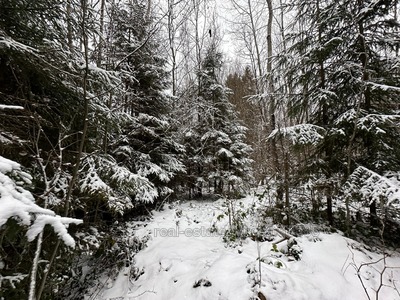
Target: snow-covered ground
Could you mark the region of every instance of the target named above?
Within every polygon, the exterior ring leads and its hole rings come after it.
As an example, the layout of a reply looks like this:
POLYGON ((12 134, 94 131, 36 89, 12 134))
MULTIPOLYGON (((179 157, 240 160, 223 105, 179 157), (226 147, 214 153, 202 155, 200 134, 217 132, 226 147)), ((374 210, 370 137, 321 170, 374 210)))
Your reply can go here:
MULTIPOLYGON (((214 202, 200 202, 192 201, 167 207, 162 212, 155 212, 150 223, 144 223, 135 230, 135 235, 141 238, 151 235, 146 248, 136 254, 136 266, 127 266, 121 270, 115 281, 106 283, 104 289, 97 294, 97 299, 147 299, 175 299, 246 300, 264 296, 267 299, 314 300, 349 300, 368 299, 366 291, 371 299, 376 299, 376 292, 381 300, 391 300, 400 299, 400 254, 390 252, 388 258, 378 253, 370 252, 368 247, 346 238, 339 234, 314 233, 295 238, 298 244, 292 247, 301 255, 301 260, 294 260, 294 252, 288 253, 288 241, 279 242, 275 247, 273 243, 283 239, 278 233, 272 242, 257 242, 249 238, 240 243, 235 243, 228 246, 223 240, 223 236, 217 233, 211 234, 209 228, 217 228, 219 233, 228 227, 227 217, 220 218, 226 209, 222 200, 214 202), (135 281, 130 275, 133 267, 143 272, 135 281)), ((256 200, 249 197, 242 202, 249 204, 256 200)))

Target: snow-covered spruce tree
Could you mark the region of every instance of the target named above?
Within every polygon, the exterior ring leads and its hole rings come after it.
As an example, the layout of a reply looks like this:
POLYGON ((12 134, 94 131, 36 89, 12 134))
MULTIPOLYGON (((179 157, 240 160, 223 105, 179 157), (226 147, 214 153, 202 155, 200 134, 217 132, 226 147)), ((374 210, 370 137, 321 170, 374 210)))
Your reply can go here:
MULTIPOLYGON (((298 1, 290 4, 291 10, 297 12, 291 25, 291 33, 285 35, 285 51, 279 54, 277 60, 278 66, 284 73, 281 83, 289 82, 291 88, 290 95, 285 84, 278 86, 278 95, 284 95, 289 118, 295 123, 305 123, 305 125, 286 129, 281 128, 272 133, 269 138, 289 138, 291 143, 295 143, 297 154, 297 162, 299 178, 294 181, 306 182, 310 179, 313 180, 315 174, 319 180, 313 186, 321 192, 321 196, 325 198, 325 193, 330 192, 324 189, 331 185, 326 179, 331 177, 332 170, 330 164, 337 168, 336 162, 332 162, 332 149, 330 145, 330 140, 319 140, 320 130, 316 131, 314 125, 326 128, 332 123, 336 111, 341 109, 343 102, 330 90, 327 78, 328 70, 333 70, 337 63, 337 58, 333 53, 341 39, 328 30, 333 27, 332 22, 338 18, 337 11, 332 11, 332 18, 323 12, 327 5, 327 1, 317 1, 298 1)), ((326 197, 327 203, 327 215, 329 222, 332 222, 331 197, 326 197)))
POLYGON ((170 106, 170 99, 165 92, 168 87, 168 75, 165 71, 165 60, 158 50, 157 27, 152 23, 152 19, 148 12, 147 1, 131 1, 127 2, 111 2, 106 8, 108 18, 105 22, 105 41, 103 49, 104 58, 97 61, 97 65, 115 71, 119 81, 118 86, 100 86, 95 94, 106 95, 106 109, 98 102, 90 115, 94 117, 89 125, 97 124, 98 128, 92 128, 86 147, 92 151, 85 153, 81 165, 80 180, 81 198, 85 204, 89 202, 92 209, 86 213, 89 223, 97 225, 97 231, 92 231, 92 235, 81 243, 83 255, 76 259, 75 273, 83 274, 79 266, 88 263, 92 266, 82 282, 78 276, 69 278, 67 285, 62 288, 61 294, 67 299, 74 299, 83 289, 87 289, 100 274, 117 272, 122 263, 131 262, 135 244, 120 245, 121 236, 116 236, 115 231, 122 235, 121 230, 116 230, 117 225, 100 227, 102 220, 110 224, 120 216, 128 213, 136 214, 142 205, 149 207, 165 200, 171 195, 175 175, 180 172, 184 172, 184 167, 178 158, 184 148, 174 141, 174 124, 169 116, 170 106), (109 269, 103 270, 104 264, 111 265, 109 269), (99 123, 99 116, 103 118, 99 123))
MULTIPOLYGON (((73 2, 74 1, 0 1, 0 103, 4 109, 0 109, 0 154, 21 163, 33 174, 32 187, 37 203, 43 207, 51 208, 59 214, 84 218, 86 227, 101 225, 103 215, 110 219, 132 207, 131 195, 150 184, 148 180, 119 165, 107 150, 110 135, 119 132, 124 119, 110 104, 123 93, 119 72, 104 70, 102 66, 110 67, 104 61, 94 64, 92 49, 89 45, 88 37, 96 37, 96 27, 94 5, 91 1, 73 2), (83 46, 83 52, 77 45, 83 46)), ((66 252, 55 261, 51 261, 52 254, 62 245, 50 230, 45 230, 43 235, 39 235, 36 249, 23 239, 23 228, 9 230, 8 223, 3 227, 5 239, 12 233, 14 243, 20 243, 21 247, 8 248, 0 255, 18 258, 24 250, 27 254, 22 262, 14 261, 21 269, 13 271, 27 273, 37 252, 41 258, 51 262, 52 270, 50 277, 43 276, 50 265, 42 263, 37 270, 38 278, 42 278, 37 287, 44 295, 54 292, 46 289, 53 284, 46 283, 62 284, 58 272, 63 272, 66 265, 70 265, 71 252, 66 252), (44 238, 47 242, 41 243, 44 238)), ((87 232, 79 232, 78 250, 86 250, 87 232)), ((10 292, 25 291, 28 279, 21 282, 18 289, 10 292)), ((14 298, 28 298, 24 295, 14 298)), ((81 226, 79 230, 86 230, 81 226)))
MULTIPOLYGON (((76 146, 80 130, 83 101, 82 82, 82 56, 72 52, 67 43, 66 17, 63 13, 66 5, 63 1, 0 1, 0 103, 9 106, 20 106, 24 109, 17 110, 8 108, 1 111, 0 124, 0 153, 26 167, 33 176, 31 188, 37 204, 45 208, 50 208, 62 215, 67 215, 64 210, 66 189, 75 160, 76 146)), ((38 261, 42 259, 48 260, 54 247, 61 244, 52 231, 45 228, 38 236, 36 245, 23 238, 24 228, 15 226, 8 221, 1 229, 2 241, 9 241, 12 246, 0 246, 2 257, 12 257, 14 261, 1 271, 30 274, 26 279, 20 282, 17 289, 2 289, 3 297, 8 298, 28 298, 27 293, 31 299, 35 296, 36 274, 44 274, 47 264, 42 263, 38 265, 38 261), (43 236, 47 242, 42 244, 43 236), (27 288, 30 279, 31 287, 27 288)), ((5 209, 3 205, 7 197, 1 194, 0 210, 5 209)), ((35 222, 43 221, 43 217, 33 215, 35 222)))
POLYGON ((113 39, 113 50, 117 62, 115 66, 121 74, 124 87, 124 91, 117 103, 122 122, 120 132, 116 132, 110 147, 110 153, 116 158, 117 162, 139 176, 143 184, 139 185, 137 191, 130 194, 131 198, 138 203, 151 203, 157 200, 163 200, 173 192, 169 185, 176 174, 184 171, 184 167, 178 158, 184 149, 174 140, 174 126, 173 121, 169 116, 171 108, 171 100, 165 91, 168 87, 168 74, 165 70, 165 59, 159 51, 156 28, 152 21, 151 15, 147 15, 147 0, 111 6, 114 30, 113 39))
POLYGON ((187 151, 187 169, 192 181, 190 187, 196 196, 201 196, 206 183, 210 192, 218 194, 226 194, 238 192, 251 177, 250 165, 251 161, 250 157, 251 147, 245 143, 246 128, 241 125, 233 106, 228 99, 229 89, 220 83, 218 77, 222 62, 222 56, 214 44, 211 44, 203 60, 201 69, 198 74, 199 78, 198 94, 196 99, 197 109, 197 117, 192 128, 186 133, 185 140, 187 151))
MULTIPOLYGON (((339 99, 346 99, 346 109, 338 111, 333 122, 332 127, 327 136, 333 146, 333 152, 340 155, 337 160, 345 167, 345 178, 351 181, 355 177, 350 175, 361 166, 382 175, 389 171, 397 172, 400 165, 400 153, 397 146, 400 139, 398 128, 400 119, 397 110, 400 89, 396 88, 400 85, 398 56, 396 52, 399 46, 399 42, 395 37, 400 27, 398 23, 393 19, 395 6, 393 1, 360 1, 356 3, 348 1, 341 4, 341 11, 345 11, 344 19, 347 26, 339 26, 340 31, 335 33, 341 36, 343 41, 338 48, 341 65, 332 74, 332 79, 339 99)), ((371 230, 374 226, 377 205, 380 209, 381 219, 385 219, 385 211, 390 202, 384 196, 378 204, 372 193, 369 195, 363 194, 361 198, 365 208, 355 210, 362 213, 367 207, 371 210, 367 216, 371 221, 371 230)), ((344 190, 347 214, 347 229, 350 225, 350 209, 353 204, 347 192, 345 184, 344 190)))
MULTIPOLYGON (((320 0, 315 2, 299 1, 296 6, 299 13, 296 19, 296 32, 288 38, 289 45, 287 55, 282 58, 286 64, 289 60, 288 77, 297 79, 292 82, 296 92, 291 101, 290 105, 292 112, 298 115, 304 114, 303 122, 317 125, 323 128, 326 132, 317 152, 307 160, 307 174, 323 175, 327 180, 326 189, 332 189, 332 178, 352 178, 351 173, 359 166, 363 166, 382 175, 387 171, 399 169, 400 157, 396 145, 399 140, 397 106, 399 92, 398 61, 396 53, 398 42, 394 37, 399 25, 394 19, 394 1, 324 1, 320 0)), ((349 222, 351 204, 348 199, 345 204, 349 222)))

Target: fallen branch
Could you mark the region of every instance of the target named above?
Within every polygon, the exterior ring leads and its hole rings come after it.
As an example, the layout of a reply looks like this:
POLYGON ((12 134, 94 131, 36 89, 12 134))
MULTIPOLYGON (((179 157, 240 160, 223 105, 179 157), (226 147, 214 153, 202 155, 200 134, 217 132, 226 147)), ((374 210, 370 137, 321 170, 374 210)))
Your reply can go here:
POLYGON ((275 243, 276 244, 277 244, 285 240, 288 240, 292 238, 294 238, 296 237, 287 232, 275 226, 274 227, 273 229, 279 234, 283 237, 283 239, 275 243))

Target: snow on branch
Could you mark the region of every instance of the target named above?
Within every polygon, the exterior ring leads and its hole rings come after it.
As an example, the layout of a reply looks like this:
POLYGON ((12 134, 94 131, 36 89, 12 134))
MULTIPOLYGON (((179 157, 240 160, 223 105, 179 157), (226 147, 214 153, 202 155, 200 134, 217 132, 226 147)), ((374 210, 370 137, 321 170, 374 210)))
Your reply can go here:
POLYGON ((32 47, 28 46, 13 39, 7 36, 0 36, 0 49, 3 48, 7 48, 15 50, 26 53, 36 53, 39 51, 38 50, 32 47))
POLYGON ((232 152, 224 148, 220 148, 217 153, 218 156, 221 157, 232 158, 234 156, 232 152))
POLYGON ((51 225, 58 236, 61 240, 63 240, 66 245, 75 248, 75 242, 73 238, 68 234, 67 229, 69 224, 73 223, 75 224, 82 223, 82 220, 78 220, 73 218, 62 217, 58 215, 44 215, 42 214, 37 216, 33 223, 28 230, 26 234, 29 242, 33 241, 36 237, 38 235, 44 230, 45 225, 51 225))
POLYGON ((372 82, 366 82, 368 83, 366 84, 371 86, 373 90, 376 89, 384 91, 393 91, 400 92, 400 87, 393 86, 381 84, 379 84, 372 82))
POLYGON ((380 204, 382 200, 386 206, 398 206, 400 209, 400 186, 397 185, 388 178, 377 173, 362 166, 356 168, 349 178, 347 182, 347 187, 349 188, 349 192, 353 192, 360 194, 364 198, 370 200, 369 204, 375 201, 380 204))
POLYGON ((357 130, 369 132, 376 134, 385 134, 385 127, 393 125, 400 121, 400 115, 393 115, 373 114, 369 114, 364 110, 360 110, 360 112, 356 112, 354 109, 350 109, 337 118, 334 125, 350 124, 348 123, 355 124, 357 130))
POLYGON ((14 219, 21 225, 29 227, 27 234, 28 240, 31 241, 43 230, 44 226, 48 224, 52 226, 59 237, 67 246, 74 247, 75 243, 72 237, 68 234, 67 230, 69 223, 81 224, 82 220, 67 218, 63 218, 57 215, 51 210, 42 208, 35 203, 33 195, 21 186, 25 184, 31 184, 32 177, 28 174, 22 171, 20 165, 13 161, 0 156, 0 228, 11 218, 14 219))
POLYGON ((82 191, 91 194, 101 195, 106 202, 109 208, 122 215, 127 210, 132 208, 133 204, 130 197, 135 195, 135 199, 139 202, 152 203, 159 195, 155 186, 145 175, 157 173, 161 180, 169 181, 168 173, 159 173, 163 170, 157 166, 152 164, 144 166, 136 173, 123 166, 119 166, 113 157, 107 155, 99 156, 88 156, 84 158, 80 171, 80 187, 82 191), (142 174, 143 172, 147 174, 142 174))
POLYGON ((359 118, 356 124, 359 129, 369 132, 374 132, 375 134, 384 133, 386 133, 385 132, 384 128, 380 128, 381 125, 393 123, 400 120, 400 115, 385 115, 371 114, 366 115, 366 116, 359 118))
POLYGON ((1 132, 0 133, 0 144, 6 145, 17 144, 22 144, 25 142, 22 140, 17 136, 11 133, 4 130, 1 132))
POLYGON ((22 110, 25 109, 21 106, 9 105, 0 104, 0 110, 10 109, 15 110, 22 110))
POLYGON ((201 137, 201 141, 204 142, 205 142, 208 140, 216 140, 217 143, 224 144, 229 144, 232 142, 230 138, 225 132, 218 130, 213 129, 208 131, 201 137))
POLYGON ((18 283, 26 278, 28 275, 19 273, 9 276, 2 276, 0 273, 0 289, 3 281, 8 281, 12 288, 15 289, 16 287, 15 283, 18 283))
POLYGON ((335 125, 339 125, 345 123, 352 123, 358 118, 358 114, 354 108, 352 108, 346 111, 337 118, 334 123, 335 125))
POLYGON ((267 140, 284 138, 288 138, 294 145, 317 145, 324 137, 326 130, 322 127, 311 124, 299 124, 293 126, 282 128, 275 129, 267 138, 267 140))

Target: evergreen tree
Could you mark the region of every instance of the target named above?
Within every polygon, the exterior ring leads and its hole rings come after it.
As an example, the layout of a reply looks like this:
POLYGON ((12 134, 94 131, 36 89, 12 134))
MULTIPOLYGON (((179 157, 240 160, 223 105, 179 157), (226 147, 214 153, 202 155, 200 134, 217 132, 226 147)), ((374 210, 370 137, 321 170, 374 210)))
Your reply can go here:
POLYGON ((169 116, 171 109, 171 100, 165 91, 168 86, 168 75, 165 70, 165 58, 158 54, 157 38, 151 24, 151 19, 146 19, 146 6, 141 2, 112 7, 116 27, 114 38, 114 51, 119 62, 116 66, 123 76, 124 88, 123 98, 117 102, 123 109, 123 116, 122 131, 115 136, 111 149, 118 162, 126 166, 130 170, 149 182, 131 196, 140 202, 152 202, 156 199, 165 198, 173 192, 168 185, 176 174, 184 172, 184 168, 178 157, 184 149, 173 139, 174 127, 173 121, 169 116))
MULTIPOLYGON (((398 23, 393 20, 394 1, 320 1, 299 1, 296 5, 298 12, 296 23, 297 32, 288 37, 291 44, 286 55, 282 55, 281 62, 292 66, 288 69, 288 78, 298 78, 292 82, 296 92, 290 103, 292 113, 305 115, 304 122, 322 127, 325 131, 324 137, 315 149, 315 155, 309 157, 306 165, 310 174, 326 177, 324 192, 324 196, 332 193, 332 178, 348 178, 358 166, 364 166, 374 172, 382 173, 399 168, 400 157, 395 145, 399 138, 397 129, 398 117, 395 109, 398 96, 398 68, 396 52, 398 41, 392 37, 398 29, 398 23)), ((330 196, 326 196, 328 201, 328 216, 332 214, 330 196)), ((349 214, 349 202, 345 203, 349 214)))
MULTIPOLYGON (((171 193, 169 186, 174 176, 185 169, 177 157, 184 149, 174 141, 172 120, 168 117, 170 100, 164 91, 167 87, 168 74, 164 70, 165 59, 157 53, 155 32, 150 19, 143 20, 145 3, 133 2, 110 9, 108 24, 119 24, 107 32, 108 43, 106 50, 109 57, 101 59, 89 45, 89 37, 96 39, 95 4, 88 1, 77 2, 41 1, 0 1, 0 155, 13 159, 29 169, 33 177, 33 192, 39 205, 52 208, 59 214, 84 218, 84 227, 80 228, 75 259, 88 253, 87 237, 94 226, 99 229, 103 222, 109 222, 131 209, 139 202, 151 202, 158 198, 165 197, 171 193), (82 51, 74 45, 82 45, 82 51)), ((47 231, 37 239, 37 248, 29 247, 23 234, 24 230, 13 223, 7 223, 0 229, 7 235, 12 232, 14 242, 19 243, 20 247, 0 247, 0 256, 19 257, 5 272, 29 274, 33 257, 37 254, 50 263, 39 265, 37 272, 41 281, 33 284, 33 294, 37 288, 39 299, 42 294, 49 298, 53 292, 46 283, 62 284, 59 280, 58 271, 63 270, 74 255, 57 256, 60 244, 52 232, 47 231), (53 267, 55 272, 46 272, 53 267)), ((25 276, 18 289, 2 291, 0 297, 27 298, 25 291, 30 276, 25 276)), ((109 233, 105 230, 104 239, 109 233)))
POLYGON ((202 188, 204 183, 208 183, 208 187, 218 194, 227 193, 240 190, 242 184, 249 180, 250 162, 249 156, 251 149, 245 142, 245 136, 246 128, 240 124, 233 105, 229 102, 228 98, 229 90, 219 82, 218 76, 222 63, 222 57, 213 43, 208 50, 203 61, 201 69, 199 73, 199 83, 197 101, 198 110, 196 123, 186 135, 187 153, 188 157, 187 161, 189 174, 193 184, 197 186, 197 196, 201 196, 202 188))
MULTIPOLYGON (((0 154, 17 161, 33 175, 31 190, 35 197, 34 202, 44 208, 51 208, 59 214, 66 216, 66 197, 68 182, 71 178, 72 168, 77 160, 76 156, 82 122, 85 118, 83 113, 84 101, 82 79, 88 68, 82 67, 84 59, 80 54, 69 51, 66 41, 67 31, 63 25, 67 23, 64 13, 66 5, 60 1, 38 1, 0 1, 0 105, 23 108, 0 110, 0 154)), ((45 253, 47 261, 52 250, 60 244, 56 235, 44 228, 39 232, 36 242, 29 244, 23 233, 30 222, 18 226, 11 221, 0 228, 3 236, 0 257, 14 257, 14 263, 9 265, 2 272, 14 272, 24 274, 17 289, 2 288, 0 297, 11 298, 24 298, 33 297, 39 284, 36 284, 36 273, 44 274, 48 265, 39 265, 40 255, 45 253), (3 243, 11 233, 11 243, 19 247, 10 247, 3 243), (45 237, 47 242, 41 243, 45 237)), ((1 210, 8 210, 3 204, 6 198, 3 193, 0 197, 1 210)), ((43 217, 35 216, 31 222, 39 222, 43 217)))

